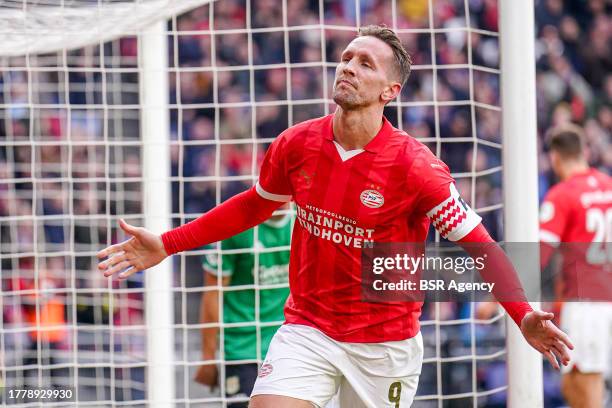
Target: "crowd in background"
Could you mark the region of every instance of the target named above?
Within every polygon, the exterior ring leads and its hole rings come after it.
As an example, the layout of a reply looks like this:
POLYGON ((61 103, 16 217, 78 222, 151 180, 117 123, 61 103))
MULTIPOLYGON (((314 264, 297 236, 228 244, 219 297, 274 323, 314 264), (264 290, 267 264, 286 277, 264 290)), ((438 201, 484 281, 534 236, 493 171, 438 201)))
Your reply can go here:
MULTIPOLYGON (((319 0, 288 0, 286 14, 275 0, 251 0, 251 16, 247 16, 243 0, 217 0, 212 27, 208 5, 176 18, 168 27, 179 34, 171 37, 169 59, 171 67, 169 96, 171 109, 173 212, 195 216, 252 185, 268 142, 292 124, 334 111, 330 99, 336 61, 353 36, 357 18, 362 25, 382 22, 401 29, 446 28, 448 32, 401 32, 400 37, 413 58, 413 71, 397 102, 386 108, 385 115, 395 125, 424 140, 451 167, 463 196, 477 209, 502 203, 500 171, 476 179, 474 192, 469 174, 502 165, 500 149, 480 144, 475 153, 473 138, 501 144, 499 103, 499 46, 497 0, 432 0, 434 7, 430 14, 427 0, 398 0, 395 20, 388 0, 359 0, 361 10, 355 10, 355 0, 323 1, 326 29, 306 26, 320 24, 319 0), (466 25, 481 29, 466 36, 466 25), (219 184, 213 177, 224 177, 230 180, 219 184), (253 35, 240 30, 247 27, 247 19, 253 35), (213 39, 208 30, 219 30, 213 39), (271 31, 256 29, 282 27, 271 31), (290 30, 282 30, 285 21, 290 30)), ((110 96, 86 84, 137 84, 137 73, 124 72, 109 77, 108 72, 68 70, 69 91, 64 92, 57 84, 53 90, 29 90, 26 70, 7 70, 0 74, 0 104, 29 103, 33 93, 37 103, 49 106, 70 102, 73 112, 69 120, 59 107, 32 111, 21 105, 5 108, 0 119, 0 206, 0 243, 3 253, 74 251, 76 256, 63 254, 46 258, 37 284, 34 278, 34 259, 28 255, 2 259, 3 322, 14 326, 33 325, 31 309, 37 298, 34 288, 54 287, 45 304, 65 305, 63 321, 100 324, 138 324, 142 322, 142 293, 120 295, 112 306, 102 292, 83 293, 72 299, 72 289, 107 288, 107 284, 93 269, 92 254, 106 243, 110 234, 116 240, 116 232, 100 214, 141 214, 141 154, 138 139, 138 114, 130 116, 130 109, 111 109, 138 101, 138 92, 120 88, 110 96), (65 142, 70 121, 70 140, 82 143, 69 148, 63 143, 30 146, 27 141, 65 142), (94 142, 104 140, 112 142, 108 150, 94 142), (100 109, 103 101, 112 106, 109 114, 100 109), (37 223, 31 215, 49 216, 37 223), (66 276, 65 270, 79 271, 73 276, 66 276), (137 142, 112 145, 113 141, 137 142), (76 315, 67 312, 76 307, 76 315)), ((552 126, 571 121, 584 126, 588 140, 590 164, 609 173, 612 168, 610 134, 612 130, 611 7, 605 0, 536 0, 536 60, 540 197, 544 195, 554 181, 544 147, 545 132, 552 126)), ((450 355, 469 348, 469 337, 460 325, 447 331, 441 351, 450 355)), ((462 392, 472 368, 457 363, 445 378, 445 393, 462 392)), ((502 238, 501 211, 483 212, 485 224, 495 238, 502 238)), ((136 39, 126 38, 112 45, 127 62, 137 55, 136 39)), ((469 304, 443 305, 441 312, 449 319, 468 316, 469 304)), ((491 364, 477 374, 484 387, 494 387, 499 367, 491 364)), ((497 327, 478 331, 492 348, 504 343, 497 327)), ((100 60, 82 51, 74 51, 74 67, 86 67, 100 60)), ((59 84, 66 80, 59 71, 37 73, 40 83, 59 84)), ((546 382, 548 405, 561 404, 554 380, 546 382)), ((420 392, 436 392, 435 381, 425 367, 420 392)), ((71 336, 54 333, 54 347, 67 349, 71 336)), ((20 338, 35 348, 39 334, 25 331, 20 338)), ((202 278, 196 273, 178 285, 199 286, 202 278)), ((142 287, 138 275, 126 284, 131 288, 142 287)), ((196 323, 197 314, 178 317, 196 323)), ((426 308, 424 318, 433 317, 433 308, 426 308)), ((489 398, 488 406, 495 406, 497 395, 489 398)), ((194 259, 186 268, 199 269, 194 259)))
MULTIPOLYGON (((334 75, 333 64, 338 61, 341 51, 354 35, 354 31, 341 29, 355 25, 354 1, 326 2, 326 23, 332 27, 325 30, 325 48, 321 48, 321 30, 314 28, 289 31, 286 45, 283 31, 253 34, 250 57, 248 35, 233 33, 217 35, 213 49, 210 35, 179 36, 174 53, 180 67, 241 66, 243 70, 218 72, 216 79, 211 71, 186 72, 171 81, 171 101, 184 108, 179 122, 179 109, 173 112, 173 131, 181 140, 244 139, 244 144, 225 145, 220 154, 220 175, 243 176, 253 175, 254 161, 264 150, 265 144, 258 145, 258 152, 253 152, 252 136, 261 139, 273 138, 289 125, 332 111, 319 100, 329 97, 334 75), (190 107, 216 103, 284 101, 289 98, 300 103, 219 109, 220 127, 215 131, 215 109, 190 107), (288 71, 284 66, 261 67, 285 62, 301 65, 288 71), (250 78, 249 63, 258 68, 250 78), (323 60, 329 63, 327 70, 320 67, 323 60), (215 100, 214 82, 218 90, 215 100)), ((454 173, 471 173, 501 166, 500 150, 480 145, 475 156, 472 141, 456 142, 448 139, 476 137, 486 141, 501 143, 499 112, 485 107, 475 107, 475 122, 471 116, 470 99, 486 106, 499 106, 499 75, 478 68, 499 68, 499 40, 493 35, 456 31, 434 35, 433 43, 430 33, 402 33, 401 37, 414 62, 413 71, 401 95, 400 107, 390 106, 385 113, 388 118, 415 137, 424 138, 435 151, 441 143, 440 155, 454 173), (455 102, 456 106, 439 105, 437 123, 433 102, 455 102), (473 87, 470 91, 470 62, 473 67, 473 87), (437 65, 435 85, 432 61, 437 65)), ((609 134, 612 124, 610 101, 612 94, 609 17, 604 0, 566 2, 561 0, 536 1, 536 41, 538 129, 541 143, 550 126, 570 121, 583 125, 587 132, 591 164, 604 170, 612 168, 612 154, 609 148, 609 134)), ((463 0, 434 1, 434 10, 430 17, 426 1, 399 1, 396 26, 401 29, 429 27, 431 19, 434 28, 459 28, 468 25, 463 0)), ((501 174, 479 177, 472 195, 470 177, 458 179, 459 189, 477 209, 501 203, 501 174)), ((189 177, 215 175, 215 148, 201 147, 185 156, 180 170, 178 153, 174 157, 174 173, 189 177)), ((186 185, 184 212, 197 214, 216 205, 215 183, 196 182, 186 185)), ((470 25, 491 32, 498 32, 497 1, 470 0, 470 25)), ((291 27, 318 24, 319 1, 288 1, 287 24, 291 27)), ((217 30, 244 28, 246 16, 240 1, 227 1, 216 11, 214 25, 217 30)), ((251 24, 253 28, 283 26, 282 10, 265 1, 254 1, 251 24)), ((393 25, 386 1, 360 1, 362 24, 382 22, 393 25)), ((200 9, 178 20, 179 31, 209 30, 208 10, 200 9)), ((542 198, 553 181, 543 145, 539 142, 540 192, 542 198)), ((253 184, 249 178, 240 185, 222 189, 222 200, 253 184)), ((485 220, 496 238, 501 236, 499 218, 492 214, 485 220)))

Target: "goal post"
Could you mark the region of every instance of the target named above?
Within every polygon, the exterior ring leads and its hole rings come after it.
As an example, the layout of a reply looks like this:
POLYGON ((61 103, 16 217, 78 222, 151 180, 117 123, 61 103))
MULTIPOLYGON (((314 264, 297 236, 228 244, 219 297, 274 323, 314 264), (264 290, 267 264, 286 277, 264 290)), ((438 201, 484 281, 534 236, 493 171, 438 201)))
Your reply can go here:
MULTIPOLYGON (((504 228, 505 242, 538 242, 538 184, 535 62, 534 1, 530 0, 517 1, 509 0, 499 0, 501 68, 502 136, 503 140, 504 228)), ((528 406, 536 408, 543 407, 543 378, 542 359, 539 353, 528 345, 515 323, 507 316, 508 407, 515 408, 528 406)), ((532 285, 539 285, 539 279, 533 276, 525 277, 526 272, 540 271, 538 258, 523 259, 512 257, 523 284, 530 284, 529 293, 539 293, 532 285)), ((533 302, 532 307, 539 308, 539 303, 533 302)))
MULTIPOLYGON (((166 231, 171 228, 170 139, 170 130, 168 100, 168 38, 165 19, 154 23, 143 31, 140 36, 141 106, 141 138, 143 145, 143 184, 145 228, 157 232, 166 231)), ((168 259, 149 270, 145 277, 146 288, 145 311, 147 331, 147 355, 148 359, 147 382, 149 405, 154 408, 174 406, 175 392, 174 355, 174 307, 172 270, 173 271, 172 259, 168 259)))

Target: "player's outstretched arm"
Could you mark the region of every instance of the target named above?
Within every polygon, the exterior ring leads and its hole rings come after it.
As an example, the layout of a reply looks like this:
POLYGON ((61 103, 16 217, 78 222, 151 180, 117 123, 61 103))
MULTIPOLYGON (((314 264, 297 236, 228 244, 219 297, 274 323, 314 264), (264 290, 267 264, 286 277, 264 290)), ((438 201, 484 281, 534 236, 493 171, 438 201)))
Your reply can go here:
POLYGON ((99 252, 98 259, 111 257, 99 263, 98 267, 107 277, 119 273, 119 278, 124 279, 137 272, 156 265, 168 256, 178 252, 195 248, 225 239, 244 231, 268 219, 276 209, 283 205, 284 201, 276 201, 264 198, 253 188, 233 197, 193 221, 158 236, 143 228, 133 227, 122 221, 120 226, 131 238, 121 244, 113 245, 99 252))
POLYGON ((544 355, 555 369, 560 369, 558 360, 564 365, 568 365, 570 358, 568 350, 574 348, 568 336, 554 325, 551 320, 555 317, 552 313, 532 310, 522 290, 521 284, 511 263, 504 252, 489 235, 481 223, 470 233, 459 241, 459 245, 471 243, 481 243, 483 246, 464 246, 465 250, 473 256, 480 256, 484 253, 489 259, 488 264, 495 266, 491 268, 486 268, 481 271, 485 280, 496 282, 496 286, 504 288, 494 293, 500 302, 519 327, 526 340, 531 346, 544 355))
POLYGON ((568 350, 574 348, 568 336, 551 322, 555 314, 541 311, 533 311, 526 314, 521 322, 520 329, 527 342, 546 357, 554 368, 558 370, 560 367, 558 361, 565 365, 569 364, 570 358, 568 350))
POLYGON ((122 219, 118 222, 121 228, 130 238, 122 243, 110 246, 97 253, 98 259, 109 258, 98 264, 98 269, 104 272, 104 276, 109 277, 119 272, 118 279, 125 279, 134 273, 151 267, 158 264, 168 256, 165 250, 161 237, 143 228, 137 227, 130 225, 122 219))

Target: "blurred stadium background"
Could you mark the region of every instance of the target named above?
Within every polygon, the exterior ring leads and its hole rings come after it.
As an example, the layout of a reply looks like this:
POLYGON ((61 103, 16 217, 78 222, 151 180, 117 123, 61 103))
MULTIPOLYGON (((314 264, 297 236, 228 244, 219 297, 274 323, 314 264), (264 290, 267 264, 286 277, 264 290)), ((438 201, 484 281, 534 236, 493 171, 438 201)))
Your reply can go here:
MULTIPOLYGON (((125 282, 109 281, 95 270, 95 253, 106 245, 124 239, 115 222, 121 217, 144 226, 143 168, 141 50, 137 32, 129 30, 121 38, 97 42, 81 48, 16 56, 0 55, 0 271, 1 286, 0 387, 71 386, 78 395, 78 406, 147 406, 146 370, 151 367, 147 352, 144 275, 138 273, 125 282)), ((385 115, 396 126, 427 142, 451 168, 462 194, 481 215, 495 239, 503 238, 499 40, 498 0, 220 0, 168 18, 169 161, 172 225, 182 224, 255 183, 259 163, 270 141, 289 125, 334 111, 330 95, 335 63, 360 24, 383 23, 400 30, 400 36, 415 61, 412 74, 399 99, 387 108, 385 115)), ((585 126, 590 150, 590 164, 609 173, 612 168, 611 129, 612 68, 610 6, 605 0, 535 0, 539 190, 541 198, 554 180, 541 145, 543 135, 550 126, 571 121, 585 126)), ((505 331, 501 312, 487 321, 478 320, 476 304, 468 303, 427 303, 422 320, 426 358, 415 407, 506 407, 505 331)), ((199 300, 203 289, 202 249, 172 258, 172 274, 175 395, 174 406, 224 406, 219 390, 209 390, 191 380, 200 360, 199 300)), ((559 375, 544 365, 544 398, 546 407, 564 407, 559 389, 559 375)), ((26 9, 22 1, 0 2, 0 11, 26 9)), ((65 7, 105 6, 106 2, 65 2, 65 7)))

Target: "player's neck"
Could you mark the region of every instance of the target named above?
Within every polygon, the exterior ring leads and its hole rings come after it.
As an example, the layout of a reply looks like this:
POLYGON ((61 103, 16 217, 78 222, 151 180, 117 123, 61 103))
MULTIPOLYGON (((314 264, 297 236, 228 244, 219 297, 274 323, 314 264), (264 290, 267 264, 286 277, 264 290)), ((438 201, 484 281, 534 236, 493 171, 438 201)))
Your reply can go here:
POLYGON ((565 164, 560 175, 561 180, 566 180, 574 176, 581 174, 587 173, 590 169, 588 163, 583 161, 579 161, 575 162, 569 162, 565 164))
POLYGON ((375 106, 362 109, 345 111, 340 107, 337 108, 333 118, 333 131, 335 141, 346 150, 362 149, 377 135, 382 126, 382 110, 375 106))

